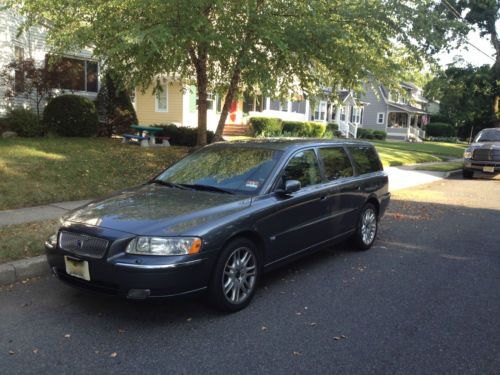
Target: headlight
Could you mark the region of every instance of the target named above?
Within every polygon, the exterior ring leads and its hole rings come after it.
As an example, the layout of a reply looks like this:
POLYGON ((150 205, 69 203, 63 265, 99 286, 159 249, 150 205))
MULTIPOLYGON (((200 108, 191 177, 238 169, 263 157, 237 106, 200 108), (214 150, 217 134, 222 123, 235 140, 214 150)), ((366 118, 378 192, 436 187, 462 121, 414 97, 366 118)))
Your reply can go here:
POLYGON ((52 248, 54 248, 57 246, 58 236, 58 232, 57 230, 54 234, 50 235, 46 241, 46 245, 47 245, 52 248))
POLYGON ((473 150, 471 149, 466 149, 464 152, 463 158, 464 157, 466 159, 471 159, 473 154, 473 150))
POLYGON ((195 254, 199 252, 201 248, 201 239, 196 237, 137 237, 130 242, 126 249, 126 252, 131 254, 150 255, 182 255, 195 254))

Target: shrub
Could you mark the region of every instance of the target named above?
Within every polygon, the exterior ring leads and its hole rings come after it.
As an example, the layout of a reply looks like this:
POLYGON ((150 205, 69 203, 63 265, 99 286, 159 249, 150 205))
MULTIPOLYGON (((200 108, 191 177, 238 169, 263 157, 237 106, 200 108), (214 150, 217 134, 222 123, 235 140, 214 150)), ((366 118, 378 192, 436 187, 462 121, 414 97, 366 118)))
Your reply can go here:
POLYGON ((457 143, 459 142, 457 137, 429 137, 425 140, 433 142, 440 142, 453 143, 457 143))
POLYGON ((374 138, 380 140, 385 140, 387 136, 387 133, 384 131, 378 130, 374 130, 376 131, 373 131, 374 138))
POLYGON ((250 117, 250 126, 255 136, 278 136, 282 134, 283 122, 282 120, 278 118, 256 117, 250 117))
POLYGON ((283 121, 282 130, 283 135, 289 136, 304 137, 308 135, 309 133, 309 123, 297 121, 283 121))
MULTIPOLYGON (((171 137, 169 141, 171 145, 192 147, 196 146, 197 138, 197 128, 188 127, 184 126, 178 126, 174 124, 162 124, 158 125, 154 125, 154 127, 160 127, 164 129, 161 132, 157 133, 160 136, 166 136, 171 137)), ((211 143, 214 137, 214 132, 210 131, 207 131, 207 142, 211 143)))
POLYGON ((435 114, 430 116, 430 122, 433 123, 451 123, 449 116, 442 114, 435 114))
POLYGON ((431 123, 426 126, 426 132, 427 136, 432 137, 454 137, 456 134, 454 127, 450 124, 444 123, 431 123))
POLYGON ((357 131, 357 138, 364 139, 375 139, 375 137, 374 130, 370 129, 359 128, 357 131))
POLYGON ((321 123, 315 122, 311 122, 309 123, 310 131, 309 136, 311 137, 318 138, 322 138, 325 133, 326 129, 326 125, 321 123))
POLYGON ((23 108, 16 108, 8 111, 6 116, 4 120, 6 128, 16 132, 19 136, 28 137, 33 137, 42 136, 44 133, 44 129, 36 114, 30 110, 23 108))
POLYGON ((98 112, 100 125, 104 128, 99 130, 110 137, 114 134, 121 134, 131 132, 131 125, 138 123, 136 112, 131 102, 129 94, 119 86, 119 82, 115 79, 109 71, 105 75, 97 97, 96 106, 98 112))
POLYGON ((96 134, 98 123, 98 118, 96 108, 92 101, 83 97, 75 95, 62 95, 51 100, 48 104, 44 111, 43 118, 43 122, 46 128, 50 131, 54 131, 56 134, 64 136, 78 136, 87 137, 96 134))
POLYGON ((327 122, 326 129, 331 132, 334 133, 339 130, 339 125, 337 123, 333 122, 329 122, 328 124, 327 122))

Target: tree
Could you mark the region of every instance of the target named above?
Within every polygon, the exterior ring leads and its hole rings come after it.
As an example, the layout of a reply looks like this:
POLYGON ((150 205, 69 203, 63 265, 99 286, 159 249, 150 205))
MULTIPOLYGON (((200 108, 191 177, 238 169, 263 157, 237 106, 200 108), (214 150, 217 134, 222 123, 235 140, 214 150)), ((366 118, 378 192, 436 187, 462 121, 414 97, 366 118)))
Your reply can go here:
POLYGON ((38 121, 40 121, 40 116, 44 103, 53 96, 53 80, 51 72, 44 66, 38 66, 32 58, 24 59, 14 60, 6 65, 0 72, 0 85, 6 87, 5 96, 8 102, 12 102, 16 98, 23 98, 27 100, 30 108, 35 108, 38 121))
MULTIPOLYGON (((462 30, 463 25, 444 11, 443 5, 432 0, 360 0, 347 2, 342 0, 191 0, 108 0, 27 0, 20 2, 12 0, 28 20, 24 27, 35 24, 47 26, 49 41, 59 53, 80 49, 86 46, 93 48, 94 54, 122 76, 127 77, 127 85, 146 87, 154 83, 155 77, 168 75, 187 82, 196 81, 198 97, 198 145, 206 144, 207 99, 209 92, 226 95, 215 138, 220 140, 231 103, 242 91, 284 97, 300 92, 311 97, 324 92, 325 87, 359 88, 362 81, 374 76, 383 82, 395 84, 403 71, 410 66, 419 65, 429 53, 434 53, 445 47, 454 34, 462 30)), ((155 90, 161 90, 158 80, 155 90)))
POLYGON ((464 67, 459 67, 453 66, 441 72, 431 81, 425 86, 425 92, 428 99, 440 101, 440 116, 449 120, 457 129, 457 134, 462 138, 468 138, 473 127, 475 134, 483 128, 491 126, 491 119, 490 110, 493 99, 494 85, 492 77, 494 73, 489 66, 476 67, 470 66, 464 67))
POLYGON ((500 40, 496 25, 500 20, 500 0, 458 0, 456 3, 456 9, 459 15, 465 12, 465 20, 471 24, 478 27, 482 37, 489 36, 491 43, 494 48, 496 53, 495 62, 493 66, 493 72, 492 81, 494 85, 493 95, 493 99, 491 107, 491 116, 494 127, 500 127, 500 115, 499 111, 500 99, 500 40))
POLYGON ((113 77, 112 73, 108 71, 104 75, 100 89, 97 98, 97 108, 100 119, 100 122, 104 124, 107 135, 110 137, 114 134, 123 133, 129 130, 131 125, 138 123, 136 114, 127 91, 121 87, 117 79, 113 77))

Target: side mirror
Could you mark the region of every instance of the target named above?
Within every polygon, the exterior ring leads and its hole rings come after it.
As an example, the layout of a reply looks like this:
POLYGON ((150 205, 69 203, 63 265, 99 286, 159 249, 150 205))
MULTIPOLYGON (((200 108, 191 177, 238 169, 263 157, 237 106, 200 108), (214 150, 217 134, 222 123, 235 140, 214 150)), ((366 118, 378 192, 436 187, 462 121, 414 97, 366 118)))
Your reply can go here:
POLYGON ((284 189, 280 189, 276 191, 276 193, 284 195, 288 195, 301 189, 301 185, 300 181, 296 180, 286 180, 284 189))

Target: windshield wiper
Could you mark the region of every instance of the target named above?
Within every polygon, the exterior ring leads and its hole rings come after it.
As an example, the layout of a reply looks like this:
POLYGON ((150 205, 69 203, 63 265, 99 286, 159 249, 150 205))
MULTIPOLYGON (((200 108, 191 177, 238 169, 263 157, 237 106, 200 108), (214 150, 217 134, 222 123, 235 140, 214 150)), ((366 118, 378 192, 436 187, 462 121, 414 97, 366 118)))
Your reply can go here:
POLYGON ((200 190, 218 192, 228 194, 234 194, 233 192, 226 189, 221 188, 209 185, 197 184, 180 184, 184 187, 191 188, 196 190, 200 190))
POLYGON ((187 190, 187 188, 180 184, 178 184, 166 181, 159 179, 154 179, 148 182, 151 183, 155 183, 160 185, 169 187, 174 188, 182 189, 183 190, 187 190))

